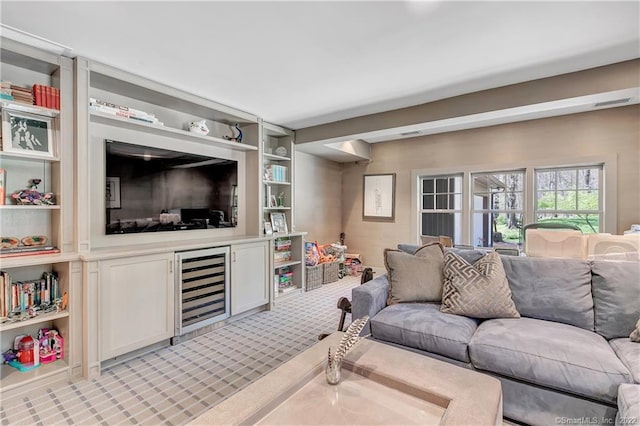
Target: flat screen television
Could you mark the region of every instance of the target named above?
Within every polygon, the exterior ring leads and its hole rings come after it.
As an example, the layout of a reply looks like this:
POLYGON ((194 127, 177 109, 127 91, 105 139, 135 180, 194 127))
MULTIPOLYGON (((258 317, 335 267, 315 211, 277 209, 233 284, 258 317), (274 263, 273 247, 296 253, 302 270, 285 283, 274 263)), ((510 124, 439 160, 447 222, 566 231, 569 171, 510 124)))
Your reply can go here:
POLYGON ((106 234, 115 234, 234 227, 237 223, 237 161, 144 146, 106 139, 105 144, 106 161, 105 178, 106 234))

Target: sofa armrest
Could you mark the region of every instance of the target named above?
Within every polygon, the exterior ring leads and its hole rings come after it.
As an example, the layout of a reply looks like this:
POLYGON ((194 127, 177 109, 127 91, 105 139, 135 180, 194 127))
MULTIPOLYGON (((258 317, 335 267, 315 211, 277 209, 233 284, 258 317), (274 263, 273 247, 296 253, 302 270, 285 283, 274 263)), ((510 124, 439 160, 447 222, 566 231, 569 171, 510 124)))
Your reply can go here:
MULTIPOLYGON (((361 318, 367 315, 372 318, 380 311, 386 307, 389 288, 388 280, 386 275, 381 275, 372 280, 352 289, 352 320, 361 318)), ((367 322, 360 335, 366 335, 370 333, 370 322, 367 322)))

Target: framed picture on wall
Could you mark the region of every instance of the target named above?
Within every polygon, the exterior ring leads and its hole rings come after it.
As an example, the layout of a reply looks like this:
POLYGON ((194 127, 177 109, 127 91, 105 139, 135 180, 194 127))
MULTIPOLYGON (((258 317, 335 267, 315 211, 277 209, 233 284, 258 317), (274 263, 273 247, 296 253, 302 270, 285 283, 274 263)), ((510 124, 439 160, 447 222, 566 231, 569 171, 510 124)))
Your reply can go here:
POLYGON ((376 221, 394 221, 395 207, 395 173, 389 174, 376 174, 364 175, 363 186, 363 220, 376 221))
POLYGON ((106 208, 118 209, 121 208, 120 191, 120 181, 119 177, 106 177, 105 198, 106 208))
POLYGON ((2 109, 2 150, 6 152, 11 152, 46 158, 55 158, 55 146, 53 126, 53 119, 48 117, 23 112, 13 111, 9 109, 2 109))

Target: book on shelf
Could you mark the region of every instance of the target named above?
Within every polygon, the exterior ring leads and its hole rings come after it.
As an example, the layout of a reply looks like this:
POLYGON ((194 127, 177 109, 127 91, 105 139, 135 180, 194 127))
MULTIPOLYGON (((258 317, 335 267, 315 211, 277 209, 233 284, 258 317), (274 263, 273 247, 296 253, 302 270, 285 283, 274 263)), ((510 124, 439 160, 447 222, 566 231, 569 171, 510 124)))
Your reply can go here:
POLYGON ((46 108, 60 110, 60 90, 54 87, 37 84, 34 84, 31 89, 32 97, 32 104, 46 108))
POLYGON ((26 249, 15 248, 9 249, 0 249, 0 258, 4 258, 36 255, 53 254, 60 253, 60 249, 50 246, 44 247, 42 246, 26 249))
POLYGON ((106 114, 124 118, 140 121, 158 125, 164 125, 153 115, 142 112, 134 111, 121 108, 115 107, 107 106, 101 103, 90 101, 89 109, 93 111, 97 111, 106 114))
POLYGON ((19 281, 14 281, 11 275, 5 271, 0 271, 0 316, 6 317, 10 314, 18 314, 37 307, 44 308, 52 306, 56 301, 62 297, 59 279, 55 272, 47 272, 43 273, 41 278, 31 280, 19 281))

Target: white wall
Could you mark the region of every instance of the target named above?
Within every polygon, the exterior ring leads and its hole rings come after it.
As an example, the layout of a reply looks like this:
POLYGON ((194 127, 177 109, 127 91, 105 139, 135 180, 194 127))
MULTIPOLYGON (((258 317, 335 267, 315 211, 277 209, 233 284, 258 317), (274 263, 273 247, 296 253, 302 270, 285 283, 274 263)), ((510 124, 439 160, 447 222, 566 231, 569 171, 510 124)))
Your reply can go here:
POLYGON ((339 241, 339 234, 343 232, 342 225, 342 172, 343 166, 338 163, 302 152, 295 152, 295 159, 295 221, 297 231, 308 231, 307 241, 317 240, 321 244, 339 241))

